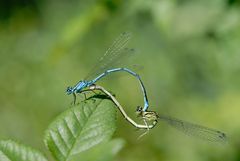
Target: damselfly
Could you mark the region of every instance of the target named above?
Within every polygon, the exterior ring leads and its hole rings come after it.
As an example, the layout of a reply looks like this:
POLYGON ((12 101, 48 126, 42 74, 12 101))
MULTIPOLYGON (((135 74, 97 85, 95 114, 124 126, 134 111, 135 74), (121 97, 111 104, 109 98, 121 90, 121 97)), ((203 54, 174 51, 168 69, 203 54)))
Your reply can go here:
POLYGON ((137 128, 140 129, 146 129, 148 130, 137 138, 139 138, 148 133, 150 129, 154 128, 160 121, 164 122, 178 130, 181 131, 187 135, 195 137, 204 140, 212 142, 218 142, 225 143, 227 139, 226 134, 218 130, 213 129, 200 125, 192 123, 175 118, 169 116, 161 115, 154 111, 143 111, 142 107, 138 106, 136 112, 138 117, 142 118, 144 122, 144 124, 139 124, 129 117, 122 106, 121 105, 112 94, 102 87, 98 85, 93 85, 88 88, 84 90, 83 91, 83 92, 90 91, 99 90, 106 94, 115 104, 118 108, 121 113, 127 121, 137 128))
POLYGON ((140 77, 138 74, 127 68, 121 67, 116 67, 123 58, 126 58, 130 56, 134 51, 134 49, 125 48, 131 37, 131 33, 125 32, 118 37, 105 53, 102 58, 99 59, 99 61, 90 72, 85 79, 78 82, 75 86, 67 88, 66 92, 68 95, 73 94, 74 98, 74 104, 76 101, 76 95, 77 93, 81 93, 82 90, 92 85, 102 78, 113 72, 121 72, 123 71, 128 73, 136 77, 140 84, 143 94, 144 102, 144 106, 143 110, 146 111, 148 107, 148 101, 147 97, 146 90, 140 77))

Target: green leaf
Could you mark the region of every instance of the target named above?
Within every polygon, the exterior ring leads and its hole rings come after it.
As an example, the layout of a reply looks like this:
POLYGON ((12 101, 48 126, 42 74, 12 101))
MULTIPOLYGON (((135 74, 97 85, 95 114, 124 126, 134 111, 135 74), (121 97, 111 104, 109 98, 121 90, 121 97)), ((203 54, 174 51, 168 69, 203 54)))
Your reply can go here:
POLYGON ((126 142, 122 139, 114 139, 107 143, 102 143, 82 153, 75 155, 72 157, 71 157, 70 161, 79 161, 79 159, 83 160, 84 161, 109 161, 113 160, 114 156, 122 149, 125 143, 126 142))
POLYGON ((4 141, 0 141, 0 161, 47 161, 43 154, 42 154, 38 151, 32 148, 21 144, 11 140, 2 140, 4 141))
POLYGON ((96 98, 92 98, 87 100, 72 108, 70 108, 55 119, 50 125, 45 134, 44 141, 46 145, 56 159, 60 161, 64 161, 68 160, 73 155, 77 154, 94 146, 102 142, 110 139, 116 128, 116 112, 114 103, 110 99, 96 98))

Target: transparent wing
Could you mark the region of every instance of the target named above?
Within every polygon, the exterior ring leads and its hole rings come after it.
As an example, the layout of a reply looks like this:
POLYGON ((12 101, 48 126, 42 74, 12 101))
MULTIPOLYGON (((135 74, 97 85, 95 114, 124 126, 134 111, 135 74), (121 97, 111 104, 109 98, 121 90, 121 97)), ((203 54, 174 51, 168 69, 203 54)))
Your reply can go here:
POLYGON ((90 80, 94 78, 98 75, 102 73, 108 69, 115 67, 125 60, 134 53, 134 49, 130 49, 125 47, 129 41, 131 37, 131 33, 125 32, 118 37, 108 49, 105 53, 99 60, 97 64, 96 64, 85 78, 85 80, 90 80))
POLYGON ((211 129, 210 128, 195 124, 191 123, 181 120, 167 116, 164 116, 160 115, 159 118, 159 120, 166 122, 166 123, 175 128, 181 131, 187 135, 199 138, 205 140, 213 142, 225 142, 227 138, 226 137, 225 133, 222 132, 217 130, 211 129))

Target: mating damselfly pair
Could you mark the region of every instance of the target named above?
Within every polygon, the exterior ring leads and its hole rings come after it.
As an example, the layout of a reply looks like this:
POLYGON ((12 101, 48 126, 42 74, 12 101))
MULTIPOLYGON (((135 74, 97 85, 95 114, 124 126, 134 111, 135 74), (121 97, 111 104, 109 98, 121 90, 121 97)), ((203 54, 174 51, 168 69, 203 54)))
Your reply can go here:
POLYGON ((146 129, 148 130, 154 127, 159 121, 163 121, 188 135, 194 136, 205 140, 217 142, 222 142, 226 140, 226 136, 223 132, 206 127, 181 120, 171 117, 160 115, 154 111, 149 111, 148 109, 149 105, 146 90, 144 85, 139 75, 131 70, 122 66, 118 66, 120 62, 128 58, 134 51, 134 49, 126 48, 126 46, 129 41, 131 37, 131 34, 127 32, 124 32, 117 38, 103 56, 99 60, 99 61, 85 78, 84 80, 79 81, 76 85, 72 87, 68 87, 66 91, 68 95, 73 94, 74 98, 74 104, 76 101, 76 94, 80 93, 84 93, 85 91, 89 91, 99 90, 103 92, 110 97, 115 104, 116 104, 120 111, 123 115, 131 124, 140 129, 146 129), (95 85, 95 83, 104 77, 114 72, 124 72, 128 73, 136 78, 139 82, 143 95, 144 104, 143 108, 139 106, 137 109, 138 116, 142 118, 144 122, 144 125, 138 124, 129 117, 128 116, 118 101, 106 90, 103 87, 95 85), (151 124, 147 124, 150 120, 151 124))

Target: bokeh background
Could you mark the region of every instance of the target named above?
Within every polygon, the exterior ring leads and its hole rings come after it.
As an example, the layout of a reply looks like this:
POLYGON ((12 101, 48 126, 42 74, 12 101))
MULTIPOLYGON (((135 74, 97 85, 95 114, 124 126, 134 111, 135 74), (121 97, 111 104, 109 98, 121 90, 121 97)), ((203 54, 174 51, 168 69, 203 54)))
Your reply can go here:
MULTIPOLYGON (((124 31, 131 31, 133 36, 128 46, 135 48, 137 52, 130 64, 140 64, 144 68, 138 71, 143 80, 148 92, 150 103, 150 109, 185 120, 222 130, 227 133, 229 141, 227 145, 212 144, 189 137, 161 123, 147 135, 139 140, 136 139, 142 132, 135 129, 118 114, 118 128, 113 138, 125 139, 125 147, 114 157, 115 161, 143 161, 147 160, 156 161, 240 161, 240 35, 240 0, 196 0, 192 1, 182 0, 81 0, 2 0, 0 6, 0 139, 15 139, 41 150, 49 155, 42 141, 42 137, 47 126, 56 116, 69 107, 73 97, 65 95, 66 87, 74 84, 84 77, 116 37, 124 31)), ((129 114, 135 118, 135 107, 143 103, 140 89, 135 79, 125 74, 115 74, 97 83, 113 92, 129 114)))

